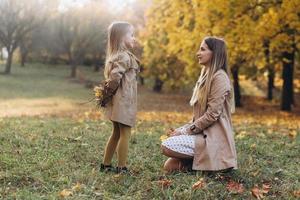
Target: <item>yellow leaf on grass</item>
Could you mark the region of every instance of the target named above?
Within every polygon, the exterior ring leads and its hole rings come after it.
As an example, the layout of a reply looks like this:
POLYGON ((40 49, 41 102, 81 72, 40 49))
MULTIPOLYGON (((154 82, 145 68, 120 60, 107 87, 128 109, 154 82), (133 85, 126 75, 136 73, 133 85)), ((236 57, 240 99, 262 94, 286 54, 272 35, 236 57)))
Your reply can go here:
POLYGON ((291 138, 295 139, 297 135, 297 131, 295 130, 294 130, 290 132, 289 135, 291 138))
POLYGON ((72 190, 67 189, 63 189, 65 190, 62 190, 59 194, 60 197, 65 198, 73 195, 73 194, 72 190))
POLYGON ((79 191, 82 187, 82 186, 78 181, 75 186, 72 187, 72 190, 75 191, 79 191))
POLYGON ((163 141, 167 139, 169 137, 166 135, 162 135, 161 137, 160 135, 160 140, 163 141))
POLYGON ((257 148, 256 147, 256 144, 254 142, 250 147, 253 149, 257 148))

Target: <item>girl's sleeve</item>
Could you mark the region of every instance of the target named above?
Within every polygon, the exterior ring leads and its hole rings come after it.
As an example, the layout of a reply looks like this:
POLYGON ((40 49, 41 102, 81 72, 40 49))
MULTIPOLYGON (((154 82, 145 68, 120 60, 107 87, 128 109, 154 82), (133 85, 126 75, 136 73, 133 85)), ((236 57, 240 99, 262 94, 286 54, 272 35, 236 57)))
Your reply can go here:
POLYGON ((220 73, 216 74, 212 81, 211 89, 208 97, 207 108, 206 112, 199 118, 196 120, 190 125, 188 130, 189 134, 198 134, 203 132, 203 130, 207 128, 219 119, 223 111, 223 108, 226 97, 230 92, 230 82, 228 78, 224 73, 220 73))
POLYGON ((115 91, 118 87, 123 76, 126 71, 127 67, 126 61, 124 58, 124 56, 119 56, 118 58, 111 61, 110 62, 111 66, 112 64, 111 69, 109 74, 109 78, 107 81, 107 86, 111 91, 115 91))

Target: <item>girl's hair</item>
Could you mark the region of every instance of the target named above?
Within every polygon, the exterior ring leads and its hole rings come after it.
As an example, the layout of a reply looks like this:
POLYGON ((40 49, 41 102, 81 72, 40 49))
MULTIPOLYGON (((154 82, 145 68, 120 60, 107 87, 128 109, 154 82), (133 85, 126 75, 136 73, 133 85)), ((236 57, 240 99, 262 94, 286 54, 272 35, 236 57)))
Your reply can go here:
MULTIPOLYGON (((200 76, 193 91, 193 95, 190 101, 190 105, 194 106, 197 101, 199 105, 202 113, 206 110, 209 92, 210 92, 212 80, 214 73, 218 71, 219 70, 224 70, 224 71, 230 78, 229 73, 227 55, 226 45, 224 40, 220 38, 214 37, 205 37, 204 41, 208 47, 212 52, 212 56, 209 67, 204 67, 202 68, 200 76)), ((235 108, 234 101, 234 93, 231 86, 230 96, 231 100, 231 112, 234 112, 235 108)))
POLYGON ((105 78, 108 78, 108 76, 111 66, 109 63, 110 60, 116 55, 120 52, 125 50, 127 49, 123 42, 123 39, 126 34, 130 29, 133 26, 129 23, 127 22, 117 21, 119 22, 114 22, 109 26, 108 31, 107 43, 106 58, 104 73, 105 78))

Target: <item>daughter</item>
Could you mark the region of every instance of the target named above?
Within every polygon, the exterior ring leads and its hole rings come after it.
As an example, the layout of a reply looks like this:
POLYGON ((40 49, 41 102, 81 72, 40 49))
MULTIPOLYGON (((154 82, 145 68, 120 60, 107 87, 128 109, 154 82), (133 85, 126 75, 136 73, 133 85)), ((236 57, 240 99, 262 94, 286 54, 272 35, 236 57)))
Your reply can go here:
POLYGON ((135 55, 128 50, 133 48, 135 42, 134 33, 134 29, 132 25, 126 22, 114 22, 109 26, 108 33, 107 51, 104 75, 107 81, 107 85, 111 90, 115 92, 111 100, 105 108, 106 116, 113 122, 113 130, 111 135, 106 144, 103 162, 100 167, 100 171, 112 171, 113 169, 111 162, 113 156, 116 150, 117 152, 118 163, 116 169, 117 173, 124 173, 128 172, 126 164, 128 153, 128 148, 131 131, 131 127, 135 125, 137 109, 137 74, 139 71, 139 62, 135 55))

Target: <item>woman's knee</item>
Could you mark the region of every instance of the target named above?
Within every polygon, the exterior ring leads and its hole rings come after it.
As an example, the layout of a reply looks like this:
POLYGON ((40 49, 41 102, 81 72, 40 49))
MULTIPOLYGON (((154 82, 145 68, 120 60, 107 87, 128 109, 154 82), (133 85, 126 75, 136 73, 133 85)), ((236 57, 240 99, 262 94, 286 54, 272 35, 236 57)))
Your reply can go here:
POLYGON ((181 161, 178 159, 174 158, 170 158, 165 161, 167 162, 165 162, 163 167, 164 171, 165 171, 169 173, 176 171, 179 171, 180 169, 181 161))
POLYGON ((168 174, 169 173, 177 171, 185 172, 193 170, 192 169, 192 159, 185 159, 169 158, 164 164, 164 172, 165 170, 168 174))

